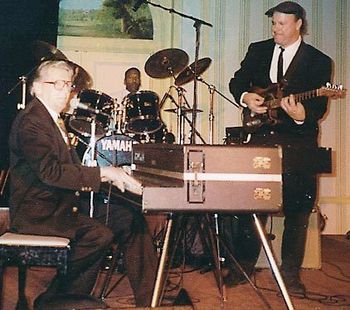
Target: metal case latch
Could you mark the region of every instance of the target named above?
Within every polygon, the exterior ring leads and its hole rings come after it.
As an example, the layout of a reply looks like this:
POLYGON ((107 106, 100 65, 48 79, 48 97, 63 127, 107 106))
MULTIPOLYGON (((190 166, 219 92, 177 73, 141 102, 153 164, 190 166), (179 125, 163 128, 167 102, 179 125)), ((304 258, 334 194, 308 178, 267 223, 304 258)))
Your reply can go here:
POLYGON ((193 177, 187 183, 187 198, 188 202, 193 203, 203 203, 205 199, 204 195, 205 189, 205 182, 201 177, 205 171, 205 154, 200 150, 189 150, 187 157, 187 172, 193 177))

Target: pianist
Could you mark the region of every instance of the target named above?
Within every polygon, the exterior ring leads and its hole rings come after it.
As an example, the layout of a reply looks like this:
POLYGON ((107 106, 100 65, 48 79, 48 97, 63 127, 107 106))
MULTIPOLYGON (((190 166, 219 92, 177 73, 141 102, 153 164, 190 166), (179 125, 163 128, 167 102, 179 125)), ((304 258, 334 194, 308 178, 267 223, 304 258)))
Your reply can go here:
MULTIPOLYGON (((319 127, 318 123, 327 111, 327 97, 319 97, 308 100, 298 100, 292 95, 320 88, 330 81, 332 64, 330 58, 317 49, 305 43, 303 39, 307 31, 306 12, 297 2, 285 1, 270 9, 265 13, 271 20, 272 38, 268 40, 252 43, 239 69, 235 73, 229 84, 230 90, 236 101, 242 105, 249 116, 257 116, 254 123, 250 120, 244 125, 250 125, 252 132, 249 143, 257 145, 272 145, 279 144, 296 148, 317 147, 319 127), (285 98, 280 102, 281 108, 270 110, 268 118, 259 118, 259 115, 267 116, 267 108, 263 101, 267 95, 280 96, 279 89, 267 89, 272 82, 281 87, 285 98), (264 92, 251 91, 252 87, 264 89, 264 92), (252 124, 260 124, 254 129, 252 124)), ((285 217, 282 247, 282 273, 287 287, 291 293, 305 293, 305 288, 299 277, 299 272, 303 259, 308 220, 316 198, 316 176, 308 173, 301 174, 283 174, 283 209, 285 217)), ((254 265, 259 253, 259 249, 253 242, 255 254, 249 252, 250 266, 254 265)), ((300 150, 300 156, 304 155, 300 150)))
MULTIPOLYGON (((21 233, 67 237, 72 241, 67 276, 61 278, 55 277, 45 292, 34 301, 34 309, 45 309, 45 300, 59 294, 90 294, 95 283, 101 262, 113 240, 124 243, 127 271, 135 297, 137 306, 149 306, 156 272, 156 258, 148 232, 141 213, 131 212, 128 208, 120 206, 110 212, 109 228, 96 219, 82 214, 78 211, 80 202, 80 192, 98 192, 101 182, 110 181, 123 192, 125 186, 139 188, 140 184, 120 168, 112 167, 83 167, 75 151, 71 146, 66 131, 60 119, 60 114, 65 108, 69 100, 72 89, 73 71, 69 64, 63 61, 46 61, 41 63, 34 75, 31 92, 34 98, 23 111, 18 114, 13 124, 10 135, 11 205, 11 230, 21 233)), ((101 215, 98 205, 96 212, 101 215)))

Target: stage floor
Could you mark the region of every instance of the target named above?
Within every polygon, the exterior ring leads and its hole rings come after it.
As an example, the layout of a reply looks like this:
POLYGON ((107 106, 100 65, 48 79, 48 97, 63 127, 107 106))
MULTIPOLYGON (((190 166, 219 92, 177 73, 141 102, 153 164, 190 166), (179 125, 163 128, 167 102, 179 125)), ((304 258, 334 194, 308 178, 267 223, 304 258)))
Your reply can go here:
MULTIPOLYGON (((301 277, 307 289, 307 297, 290 296, 295 309, 350 309, 350 242, 344 235, 338 236, 331 236, 322 236, 321 241, 322 266, 321 270, 311 269, 302 269, 301 277)), ((208 309, 268 309, 250 285, 245 283, 231 288, 226 288, 227 300, 223 302, 212 271, 204 273, 191 267, 186 267, 183 273, 180 269, 172 270, 171 275, 169 289, 162 304, 163 309, 191 309, 187 307, 171 307, 179 287, 185 288, 193 304, 193 309, 203 310, 208 309)), ((287 309, 270 269, 260 269, 253 280, 256 286, 261 289, 262 294, 270 305, 270 309, 287 309)), ((28 273, 26 294, 31 304, 38 294, 42 292, 49 283, 55 272, 52 268, 32 267, 28 273)), ((120 283, 108 296, 105 300, 110 309, 123 309, 134 308, 132 292, 126 277, 120 283)), ((17 272, 15 268, 11 267, 5 271, 3 310, 14 310, 17 297, 17 272)), ((122 274, 115 273, 114 280, 118 279, 122 274)))

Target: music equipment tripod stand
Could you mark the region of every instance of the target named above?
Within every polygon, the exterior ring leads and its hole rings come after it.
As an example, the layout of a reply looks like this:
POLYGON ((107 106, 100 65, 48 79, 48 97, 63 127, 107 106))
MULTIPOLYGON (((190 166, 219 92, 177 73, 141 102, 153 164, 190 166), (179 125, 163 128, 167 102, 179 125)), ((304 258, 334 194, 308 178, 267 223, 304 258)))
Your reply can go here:
POLYGON ((220 258, 217 254, 218 252, 216 248, 218 243, 209 226, 210 225, 209 221, 201 222, 202 218, 208 217, 207 213, 194 215, 195 214, 178 214, 170 213, 168 216, 168 221, 166 226, 162 253, 160 259, 160 260, 151 307, 159 306, 163 297, 165 288, 165 284, 178 247, 179 241, 184 239, 187 224, 190 217, 195 217, 199 235, 204 249, 209 250, 215 264, 214 273, 221 296, 222 302, 226 300, 221 270, 220 258))
MULTIPOLYGON (((282 296, 286 305, 289 310, 293 310, 294 308, 287 290, 278 268, 277 264, 267 240, 266 235, 259 219, 257 215, 253 212, 252 216, 261 241, 271 269, 282 294, 282 296)), ((223 245, 226 250, 228 254, 230 259, 234 262, 235 266, 240 270, 254 290, 264 303, 266 305, 270 308, 270 306, 260 291, 250 279, 235 259, 227 244, 224 239, 223 239, 218 235, 215 237, 218 238, 221 245, 223 245)))
MULTIPOLYGON (((174 214, 170 213, 165 232, 164 242, 158 270, 156 280, 154 292, 152 298, 151 307, 155 307, 159 306, 163 297, 166 282, 171 264, 174 257, 177 245, 183 232, 184 232, 183 225, 187 223, 186 219, 183 221, 182 215, 175 215, 181 217, 174 219, 174 214), (166 259, 169 252, 169 257, 167 269, 165 271, 166 259), (173 246, 170 252, 169 250, 169 246, 172 239, 173 241, 173 246), (162 277, 165 273, 166 277, 162 277)), ((259 289, 255 285, 244 271, 232 253, 225 240, 220 237, 216 230, 211 227, 207 212, 202 217, 204 223, 203 230, 210 238, 209 242, 210 244, 209 248, 214 259, 215 267, 215 273, 216 279, 222 299, 220 300, 225 301, 225 287, 223 283, 221 270, 220 257, 214 254, 218 253, 216 248, 218 244, 221 244, 225 249, 228 254, 228 258, 244 276, 255 292, 261 299, 267 308, 271 308, 259 289)), ((275 278, 280 289, 285 303, 289 310, 293 310, 294 308, 276 263, 269 245, 263 228, 257 215, 254 212, 252 215, 261 241, 266 255, 275 278)))
POLYGON ((205 237, 204 236, 199 217, 190 213, 185 215, 181 213, 173 214, 175 213, 169 213, 167 223, 164 229, 165 233, 161 255, 158 268, 154 292, 152 298, 151 307, 156 307, 160 304, 164 294, 165 288, 165 284, 168 277, 169 271, 172 265, 175 255, 180 239, 184 240, 185 231, 190 217, 195 217, 202 244, 204 248, 209 249, 213 253, 213 252, 205 237), (170 247, 170 242, 172 244, 170 247))

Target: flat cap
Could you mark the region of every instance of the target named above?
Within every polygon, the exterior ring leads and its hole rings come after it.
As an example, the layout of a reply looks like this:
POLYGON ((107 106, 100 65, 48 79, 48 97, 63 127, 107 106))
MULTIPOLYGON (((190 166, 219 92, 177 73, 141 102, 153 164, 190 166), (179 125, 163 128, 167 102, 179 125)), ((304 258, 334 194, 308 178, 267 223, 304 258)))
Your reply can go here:
POLYGON ((267 11, 265 13, 268 17, 272 16, 274 12, 278 12, 288 14, 293 14, 299 19, 305 19, 306 15, 304 8, 297 3, 292 1, 286 1, 280 3, 276 6, 271 8, 267 11))

